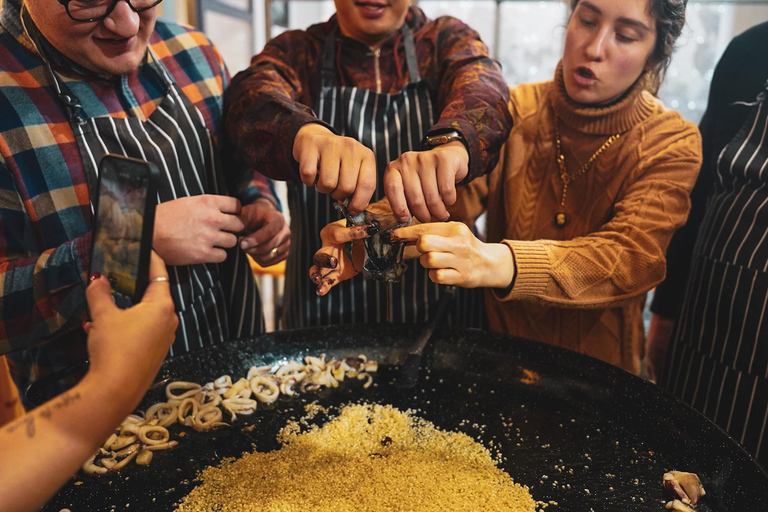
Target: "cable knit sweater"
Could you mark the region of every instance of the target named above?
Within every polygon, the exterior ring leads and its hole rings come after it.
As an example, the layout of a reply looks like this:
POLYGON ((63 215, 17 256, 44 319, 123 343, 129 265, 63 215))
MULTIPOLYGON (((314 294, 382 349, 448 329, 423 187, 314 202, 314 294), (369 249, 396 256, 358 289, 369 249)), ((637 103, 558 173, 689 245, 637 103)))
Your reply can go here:
POLYGON ((510 109, 515 123, 496 170, 464 187, 453 210, 454 219, 473 219, 487 207, 488 242, 505 242, 513 252, 517 273, 511 289, 486 291, 486 305, 491 329, 573 349, 638 374, 644 346, 643 309, 646 292, 665 277, 665 250, 674 231, 685 222, 690 206, 689 195, 701 163, 701 139, 695 124, 683 120, 678 113, 666 110, 658 99, 644 89, 643 76, 621 100, 607 107, 593 108, 572 102, 565 92, 560 65, 553 81, 524 85, 511 89, 510 109), (602 153, 587 172, 569 184, 565 209, 571 219, 565 228, 554 227, 553 218, 558 210, 563 186, 557 168, 554 125, 557 115, 566 167, 572 176, 611 135, 621 133, 621 137, 602 153))

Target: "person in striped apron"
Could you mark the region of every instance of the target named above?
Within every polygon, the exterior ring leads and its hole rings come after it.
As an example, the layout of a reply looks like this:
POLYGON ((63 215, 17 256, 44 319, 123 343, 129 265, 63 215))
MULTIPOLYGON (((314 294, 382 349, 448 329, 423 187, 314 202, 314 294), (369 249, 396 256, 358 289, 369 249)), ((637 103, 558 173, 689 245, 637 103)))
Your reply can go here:
MULTIPOLYGON (((442 288, 429 280, 427 273, 415 266, 407 271, 400 282, 392 286, 388 305, 383 283, 358 277, 340 285, 327 296, 319 297, 307 275, 315 252, 321 246, 320 231, 327 224, 341 217, 333 207, 335 201, 350 197, 350 211, 357 213, 386 193, 402 219, 414 214, 421 219, 448 218, 445 205, 454 201, 456 184, 490 171, 497 160, 500 146, 509 130, 508 92, 497 63, 488 57, 487 49, 473 30, 454 18, 428 19, 407 0, 357 3, 352 0, 336 0, 336 16, 305 31, 288 31, 267 44, 248 69, 234 77, 227 101, 226 130, 233 150, 226 153, 273 178, 290 181, 289 196, 293 238, 286 273, 283 327, 384 322, 388 310, 394 323, 426 322, 442 288)), ((456 298, 450 312, 450 323, 483 325, 482 299, 468 292, 456 298)))
POLYGON ((648 348, 651 363, 661 367, 658 376, 658 384, 690 404, 724 429, 768 468, 768 243, 765 236, 768 231, 768 51, 768 23, 763 23, 734 38, 719 61, 713 76, 707 109, 700 126, 704 141, 704 162, 692 199, 692 214, 684 229, 675 236, 668 252, 669 267, 666 281, 657 288, 652 307, 652 331, 649 335, 648 348), (670 332, 671 339, 668 349, 665 342, 670 332))
MULTIPOLYGON (((201 33, 156 19, 158 0, 41 1, 5 0, 2 5, 0 59, 0 109, 3 113, 0 125, 0 227, 3 233, 0 353, 9 351, 13 376, 21 392, 34 380, 85 359, 85 294, 93 216, 92 206, 100 158, 107 152, 150 161, 160 169, 153 248, 169 265, 171 291, 180 321, 171 355, 262 332, 260 297, 244 252, 236 247, 238 235, 258 228, 265 217, 282 226, 286 223, 276 211, 267 180, 248 172, 225 174, 220 164, 216 138, 220 124, 227 72, 217 51, 201 33), (241 190, 245 206, 227 193, 231 186, 241 190)), ((267 240, 262 263, 272 263, 284 256, 270 250, 288 246, 288 227, 282 229, 283 237, 267 240)))

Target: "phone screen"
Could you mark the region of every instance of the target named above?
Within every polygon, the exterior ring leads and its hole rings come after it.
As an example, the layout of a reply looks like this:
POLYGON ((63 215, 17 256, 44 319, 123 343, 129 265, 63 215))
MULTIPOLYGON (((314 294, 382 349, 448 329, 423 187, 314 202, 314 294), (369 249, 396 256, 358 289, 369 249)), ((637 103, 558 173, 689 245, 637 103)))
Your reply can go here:
MULTIPOLYGON (((108 279, 112 287, 116 304, 121 307, 128 307, 141 297, 137 295, 144 292, 139 279, 146 279, 149 251, 149 247, 141 247, 146 235, 145 227, 148 202, 154 199, 149 197, 150 190, 151 170, 146 162, 139 161, 106 155, 101 161, 99 173, 99 190, 91 260, 91 273, 98 272, 108 279)), ((143 244, 151 244, 151 233, 150 239, 143 244)))

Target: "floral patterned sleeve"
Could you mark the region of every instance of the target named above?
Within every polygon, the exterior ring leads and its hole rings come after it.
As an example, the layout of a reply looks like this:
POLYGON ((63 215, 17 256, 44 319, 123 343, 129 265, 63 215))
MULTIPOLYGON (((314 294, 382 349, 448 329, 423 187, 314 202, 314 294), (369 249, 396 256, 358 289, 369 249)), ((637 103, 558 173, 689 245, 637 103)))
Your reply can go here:
POLYGON ((508 107, 509 89, 501 73, 500 65, 488 56, 488 49, 477 33, 464 23, 452 17, 442 17, 435 20, 434 27, 436 33, 433 38, 418 39, 417 52, 423 66, 425 62, 421 46, 432 40, 433 48, 430 55, 439 71, 438 98, 439 120, 429 132, 433 134, 453 130, 459 131, 465 138, 470 156, 470 167, 467 181, 492 171, 497 163, 502 145, 506 140, 512 127, 512 118, 508 107))
POLYGON ((228 158, 244 161, 244 165, 258 170, 267 177, 279 180, 290 181, 298 179, 298 171, 292 155, 292 147, 295 136, 301 126, 309 122, 320 122, 309 105, 313 104, 308 85, 317 62, 319 47, 305 31, 289 31, 268 43, 262 52, 254 57, 249 68, 234 77, 228 91, 225 109, 225 124, 228 158))

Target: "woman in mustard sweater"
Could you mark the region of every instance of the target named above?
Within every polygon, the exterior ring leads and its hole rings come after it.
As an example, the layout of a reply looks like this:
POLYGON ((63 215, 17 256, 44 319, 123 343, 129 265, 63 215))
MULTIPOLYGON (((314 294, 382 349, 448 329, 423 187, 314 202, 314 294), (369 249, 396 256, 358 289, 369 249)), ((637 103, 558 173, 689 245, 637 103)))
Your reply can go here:
MULTIPOLYGON (((572 0, 572 13, 567 27, 564 53, 553 80, 511 88, 510 107, 514 124, 497 169, 460 190, 451 218, 469 223, 487 210, 487 243, 477 239, 464 222, 427 223, 393 231, 395 239, 413 241, 433 282, 464 287, 486 287, 486 306, 490 329, 574 349, 638 374, 644 346, 643 311, 646 292, 665 277, 665 251, 672 233, 684 223, 689 209, 689 194, 701 163, 701 140, 696 126, 664 107, 655 95, 684 22, 686 0, 572 0)), ((324 233, 327 244, 321 251, 338 258, 339 263, 332 273, 313 267, 311 273, 321 294, 352 271, 337 243, 361 233, 335 225, 324 233)))

